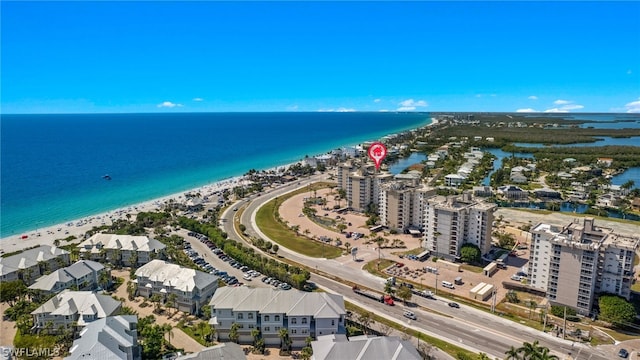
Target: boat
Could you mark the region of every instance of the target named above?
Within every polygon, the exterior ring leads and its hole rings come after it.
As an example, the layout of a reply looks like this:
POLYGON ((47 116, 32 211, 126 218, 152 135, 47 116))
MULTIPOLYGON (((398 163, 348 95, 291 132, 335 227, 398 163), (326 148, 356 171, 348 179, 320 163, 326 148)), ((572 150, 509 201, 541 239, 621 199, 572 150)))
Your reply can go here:
POLYGON ((102 177, 102 178, 106 180, 110 180, 112 179, 110 175, 107 174, 102 177))

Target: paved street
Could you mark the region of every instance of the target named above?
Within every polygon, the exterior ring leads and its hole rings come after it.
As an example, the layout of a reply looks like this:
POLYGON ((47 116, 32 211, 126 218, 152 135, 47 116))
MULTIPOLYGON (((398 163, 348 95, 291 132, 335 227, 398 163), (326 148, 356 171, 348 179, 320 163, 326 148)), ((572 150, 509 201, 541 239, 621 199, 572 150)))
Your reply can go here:
MULTIPOLYGON (((564 358, 570 353, 575 354, 580 352, 581 356, 587 356, 595 360, 604 360, 611 359, 611 352, 563 340, 502 318, 466 306, 456 309, 449 308, 443 298, 436 301, 413 297, 419 306, 434 310, 444 315, 418 310, 419 321, 414 321, 411 325, 435 336, 477 352, 485 352, 492 356, 501 357, 510 346, 520 346, 522 342, 538 340, 544 346, 548 346, 555 354, 564 358)), ((280 255, 340 278, 344 278, 371 288, 381 288, 381 280, 367 273, 356 271, 337 259, 317 259, 294 253, 281 247, 280 255)), ((253 199, 247 206, 242 215, 241 222, 247 226, 247 234, 258 237, 267 238, 260 232, 255 223, 255 213, 260 206, 275 197, 303 186, 320 178, 316 176, 310 179, 279 188, 253 199)), ((347 287, 313 274, 311 279, 327 290, 342 294, 346 300, 367 305, 366 298, 356 295, 347 287)), ((405 320, 401 315, 400 307, 392 308, 384 307, 372 301, 369 305, 379 313, 395 318, 405 320)), ((232 226, 234 211, 227 210, 221 217, 228 220, 224 223, 224 228, 231 238, 240 240, 232 226)))

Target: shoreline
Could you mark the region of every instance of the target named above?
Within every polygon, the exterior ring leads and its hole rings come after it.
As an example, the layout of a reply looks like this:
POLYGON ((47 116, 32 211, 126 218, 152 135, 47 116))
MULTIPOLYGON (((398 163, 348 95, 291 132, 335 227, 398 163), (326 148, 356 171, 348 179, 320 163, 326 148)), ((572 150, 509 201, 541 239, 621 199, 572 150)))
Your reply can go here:
MULTIPOLYGON (((41 245, 53 245, 56 239, 61 239, 60 245, 81 241, 85 233, 95 227, 112 224, 115 220, 122 219, 140 212, 155 211, 161 208, 170 200, 185 202, 186 193, 198 192, 204 196, 213 196, 217 192, 232 188, 241 184, 246 180, 244 174, 212 182, 202 186, 185 190, 164 196, 103 212, 48 226, 34 228, 4 237, 0 238, 0 254, 10 253, 41 245), (71 236, 75 236, 77 240, 64 241, 64 239, 71 236)), ((439 123, 436 119, 430 117, 428 124, 413 128, 404 130, 409 131, 432 127, 439 123)), ((263 171, 277 170, 283 168, 288 168, 301 160, 290 163, 267 168, 263 171)), ((353 146, 349 144, 342 146, 353 146)))

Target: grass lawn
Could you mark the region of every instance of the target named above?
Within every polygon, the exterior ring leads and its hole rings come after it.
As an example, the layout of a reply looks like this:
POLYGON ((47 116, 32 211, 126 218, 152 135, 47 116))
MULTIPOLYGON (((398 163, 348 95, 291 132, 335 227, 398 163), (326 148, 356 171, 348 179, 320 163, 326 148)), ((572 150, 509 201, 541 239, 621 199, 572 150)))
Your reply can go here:
MULTIPOLYGON (((298 194, 310 191, 308 187, 307 187, 279 197, 270 201, 262 206, 258 211, 256 215, 256 221, 257 225, 264 234, 279 245, 304 255, 314 257, 335 258, 342 255, 343 249, 314 240, 298 234, 276 219, 276 207, 287 199, 298 194)), ((318 183, 311 186, 311 190, 323 188, 327 187, 327 183, 318 183)))
POLYGON ((463 269, 471 272, 478 273, 483 273, 483 267, 466 264, 462 264, 461 267, 463 269))

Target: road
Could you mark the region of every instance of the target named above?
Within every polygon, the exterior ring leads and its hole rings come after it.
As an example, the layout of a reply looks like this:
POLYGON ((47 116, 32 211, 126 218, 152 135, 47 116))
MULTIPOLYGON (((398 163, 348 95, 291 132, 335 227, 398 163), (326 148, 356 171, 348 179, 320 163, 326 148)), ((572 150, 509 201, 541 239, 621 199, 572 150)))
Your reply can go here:
MULTIPOLYGON (((547 347, 562 359, 569 354, 580 354, 580 358, 598 360, 607 360, 611 357, 604 351, 582 344, 575 344, 511 321, 462 304, 460 309, 450 308, 446 299, 429 300, 414 296, 412 300, 420 307, 433 310, 434 312, 412 309, 417 315, 419 320, 411 322, 411 326, 433 336, 475 352, 484 352, 493 357, 503 358, 504 354, 511 346, 520 347, 524 341, 531 342, 538 340, 542 346, 547 347)), ((381 279, 363 271, 357 271, 334 259, 321 259, 300 255, 280 246, 279 254, 286 258, 340 278, 374 289, 382 289, 381 279)), ((244 201, 245 208, 239 221, 247 227, 246 234, 253 236, 268 239, 257 227, 255 221, 255 213, 265 203, 276 197, 326 177, 326 175, 314 177, 284 186, 258 196, 253 196, 250 201, 244 201)), ((366 305, 377 313, 385 315, 407 325, 402 313, 403 306, 388 307, 353 293, 349 287, 312 273, 311 279, 324 289, 343 295, 345 300, 366 305)), ((239 204, 228 208, 221 216, 223 228, 232 240, 242 241, 233 226, 235 212, 231 210, 239 204)))

